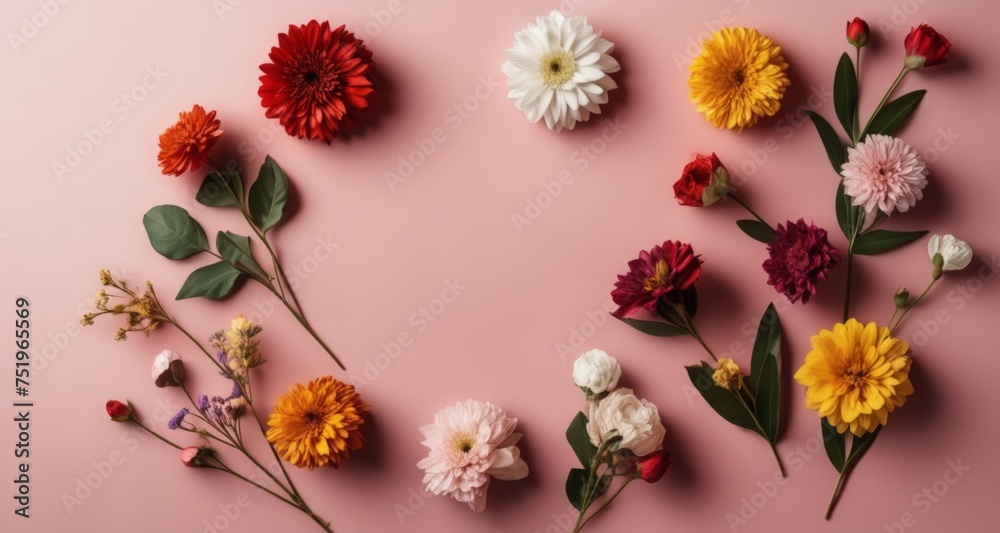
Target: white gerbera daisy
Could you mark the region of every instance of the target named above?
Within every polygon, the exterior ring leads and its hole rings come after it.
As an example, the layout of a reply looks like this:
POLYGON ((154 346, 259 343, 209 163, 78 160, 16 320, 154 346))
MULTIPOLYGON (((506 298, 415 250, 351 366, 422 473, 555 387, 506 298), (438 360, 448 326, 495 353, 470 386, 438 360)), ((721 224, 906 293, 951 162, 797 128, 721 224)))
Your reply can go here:
POLYGON ((530 122, 534 123, 544 116, 548 128, 559 131, 564 128, 572 130, 577 122, 587 121, 591 114, 600 114, 600 105, 608 102, 608 91, 617 88, 617 84, 607 75, 620 70, 620 64, 608 54, 614 48, 614 44, 604 39, 587 24, 585 17, 565 17, 559 10, 554 10, 547 16, 539 16, 536 21, 515 34, 515 45, 506 51, 507 60, 502 66, 502 72, 508 76, 508 98, 515 100, 517 109, 524 111, 530 122))
POLYGON ((868 215, 867 220, 874 220, 874 214, 878 211, 889 215, 895 210, 905 212, 923 197, 922 189, 926 186, 928 171, 925 163, 914 150, 900 139, 890 136, 873 134, 868 136, 865 141, 848 150, 848 161, 842 165, 845 193, 853 198, 853 205, 862 206, 868 215))

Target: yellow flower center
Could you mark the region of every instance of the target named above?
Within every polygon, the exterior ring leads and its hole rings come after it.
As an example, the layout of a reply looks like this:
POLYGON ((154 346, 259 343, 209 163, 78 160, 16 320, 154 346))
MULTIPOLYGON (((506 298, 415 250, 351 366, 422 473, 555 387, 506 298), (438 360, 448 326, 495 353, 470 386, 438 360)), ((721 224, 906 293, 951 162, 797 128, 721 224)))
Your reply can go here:
POLYGON ((455 441, 454 446, 455 450, 465 454, 469 453, 473 447, 475 443, 475 439, 473 435, 466 434, 458 437, 455 441))
POLYGON ((738 68, 733 70, 732 75, 732 80, 736 88, 742 86, 746 79, 746 74, 743 68, 738 68))
POLYGON ((655 265, 655 271, 653 276, 651 276, 644 280, 643 287, 647 292, 651 292, 658 288, 665 287, 670 270, 665 260, 660 260, 655 265))
POLYGON ((847 385, 850 390, 863 390, 869 381, 868 370, 864 364, 864 358, 859 349, 855 347, 847 363, 841 371, 841 379, 847 385))
POLYGON ((540 74, 543 82, 550 87, 557 87, 562 85, 570 80, 576 71, 574 57, 570 52, 563 50, 555 50, 542 57, 539 64, 540 74))

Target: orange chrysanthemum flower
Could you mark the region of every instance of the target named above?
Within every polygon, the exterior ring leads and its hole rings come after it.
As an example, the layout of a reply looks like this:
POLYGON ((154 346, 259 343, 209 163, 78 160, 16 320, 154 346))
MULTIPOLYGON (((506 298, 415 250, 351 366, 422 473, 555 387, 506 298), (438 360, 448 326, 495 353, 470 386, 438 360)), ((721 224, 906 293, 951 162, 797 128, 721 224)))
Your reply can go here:
POLYGON ((342 128, 357 126, 362 110, 369 106, 368 97, 375 90, 373 82, 375 70, 371 51, 344 26, 331 30, 330 23, 313 20, 304 26, 289 26, 288 33, 278 34, 278 46, 272 48, 268 56, 272 62, 259 65, 263 75, 258 93, 268 118, 277 118, 288 134, 299 138, 318 139, 330 144, 342 128))
POLYGON ((298 467, 312 469, 329 465, 338 468, 342 459, 348 457, 350 451, 360 450, 364 444, 364 439, 359 429, 370 406, 363 401, 353 386, 339 381, 329 376, 310 381, 307 385, 297 385, 278 400, 268 422, 267 440, 274 445, 284 460, 298 467))
POLYGON ((162 174, 167 175, 180 176, 186 172, 198 169, 206 162, 209 152, 223 132, 220 128, 221 122, 216 118, 216 111, 207 112, 202 106, 195 104, 189 112, 179 112, 179 120, 159 136, 159 166, 163 167, 162 174))

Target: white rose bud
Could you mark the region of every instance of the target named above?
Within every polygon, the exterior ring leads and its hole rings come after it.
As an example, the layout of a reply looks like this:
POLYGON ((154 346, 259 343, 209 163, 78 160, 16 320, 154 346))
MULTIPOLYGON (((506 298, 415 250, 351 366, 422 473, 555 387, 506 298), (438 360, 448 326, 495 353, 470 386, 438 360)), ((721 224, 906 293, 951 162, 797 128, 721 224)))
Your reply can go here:
POLYGON ((183 378, 184 372, 183 364, 178 354, 170 350, 165 350, 158 354, 155 358, 152 365, 152 376, 157 387, 178 386, 183 378))
POLYGON ((619 448, 627 449, 637 456, 642 457, 661 449, 665 433, 665 429, 660 419, 656 406, 647 400, 637 398, 631 389, 622 388, 613 391, 601 401, 590 404, 588 431, 591 441, 595 446, 599 446, 601 442, 610 431, 615 430, 623 437, 619 448))
POLYGON ((956 239, 953 235, 947 234, 943 236, 933 235, 928 242, 928 255, 935 264, 935 278, 940 277, 939 270, 959 270, 963 269, 969 265, 973 258, 973 253, 970 247, 963 241, 956 239), (935 259, 936 255, 941 255, 940 264, 935 259))
POLYGON ((617 360, 603 351, 594 349, 583 354, 574 362, 573 373, 573 379, 576 385, 588 391, 593 395, 597 395, 614 389, 621 377, 621 368, 617 360))

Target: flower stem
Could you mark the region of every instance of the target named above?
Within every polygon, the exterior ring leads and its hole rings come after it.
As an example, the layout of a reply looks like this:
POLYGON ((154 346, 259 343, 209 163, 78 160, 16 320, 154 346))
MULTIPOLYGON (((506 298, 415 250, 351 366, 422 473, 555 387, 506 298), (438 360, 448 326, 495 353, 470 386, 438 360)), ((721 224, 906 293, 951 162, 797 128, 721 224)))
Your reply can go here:
MULTIPOLYGON (((587 523, 611 504, 613 500, 617 497, 628 484, 636 479, 641 477, 637 475, 632 475, 627 478, 619 487, 614 494, 605 500, 599 508, 592 513, 584 520, 573 528, 573 533, 579 532, 587 523)), ((583 514, 581 513, 580 517, 582 518, 583 514)))
POLYGON ((858 134, 859 125, 860 89, 861 84, 860 65, 861 67, 860 53, 861 47, 856 47, 856 59, 855 63, 856 71, 856 93, 857 97, 852 122, 852 131, 850 132, 852 144, 853 147, 858 142, 859 138, 858 134))
POLYGON ((765 226, 773 233, 775 232, 774 228, 770 225, 761 217, 754 211, 745 203, 738 198, 735 194, 729 192, 728 196, 745 209, 760 222, 765 226))
POLYGON ((264 285, 282 302, 292 315, 300 324, 328 354, 343 371, 347 369, 336 355, 319 336, 302 314, 291 305, 288 300, 280 295, 273 286, 269 284, 264 285))
POLYGON ((706 351, 713 359, 714 361, 718 362, 718 359, 714 353, 709 347, 703 340, 700 335, 695 329, 693 325, 690 321, 687 321, 688 330, 691 335, 706 351))
POLYGON ((824 520, 829 520, 831 514, 840 492, 848 467, 845 463, 843 470, 840 473, 834 490, 824 515, 824 520))
POLYGON ((137 418, 133 417, 132 421, 137 425, 148 433, 165 443, 179 450, 183 450, 183 448, 162 436, 157 433, 141 423, 137 418))
POLYGON ((851 296, 853 267, 853 240, 849 246, 847 257, 847 277, 845 295, 845 299, 843 315, 843 322, 846 322, 849 318, 849 312, 851 296))
POLYGON ((938 279, 933 279, 930 283, 919 296, 906 306, 896 322, 895 325, 892 325, 892 320, 890 320, 890 334, 894 333, 899 326, 903 319, 914 306, 924 298, 929 291, 936 283, 938 279))
MULTIPOLYGON (((738 391, 732 391, 756 425, 760 435, 763 436, 767 434, 762 427, 754 412, 745 401, 738 391)), ((774 444, 766 437, 764 437, 768 443, 779 467, 779 470, 783 478, 787 477, 786 471, 774 444)))
POLYGON ((874 111, 867 122, 858 139, 862 140, 865 136, 874 119, 883 108, 886 103, 901 81, 910 70, 904 66, 874 111))

